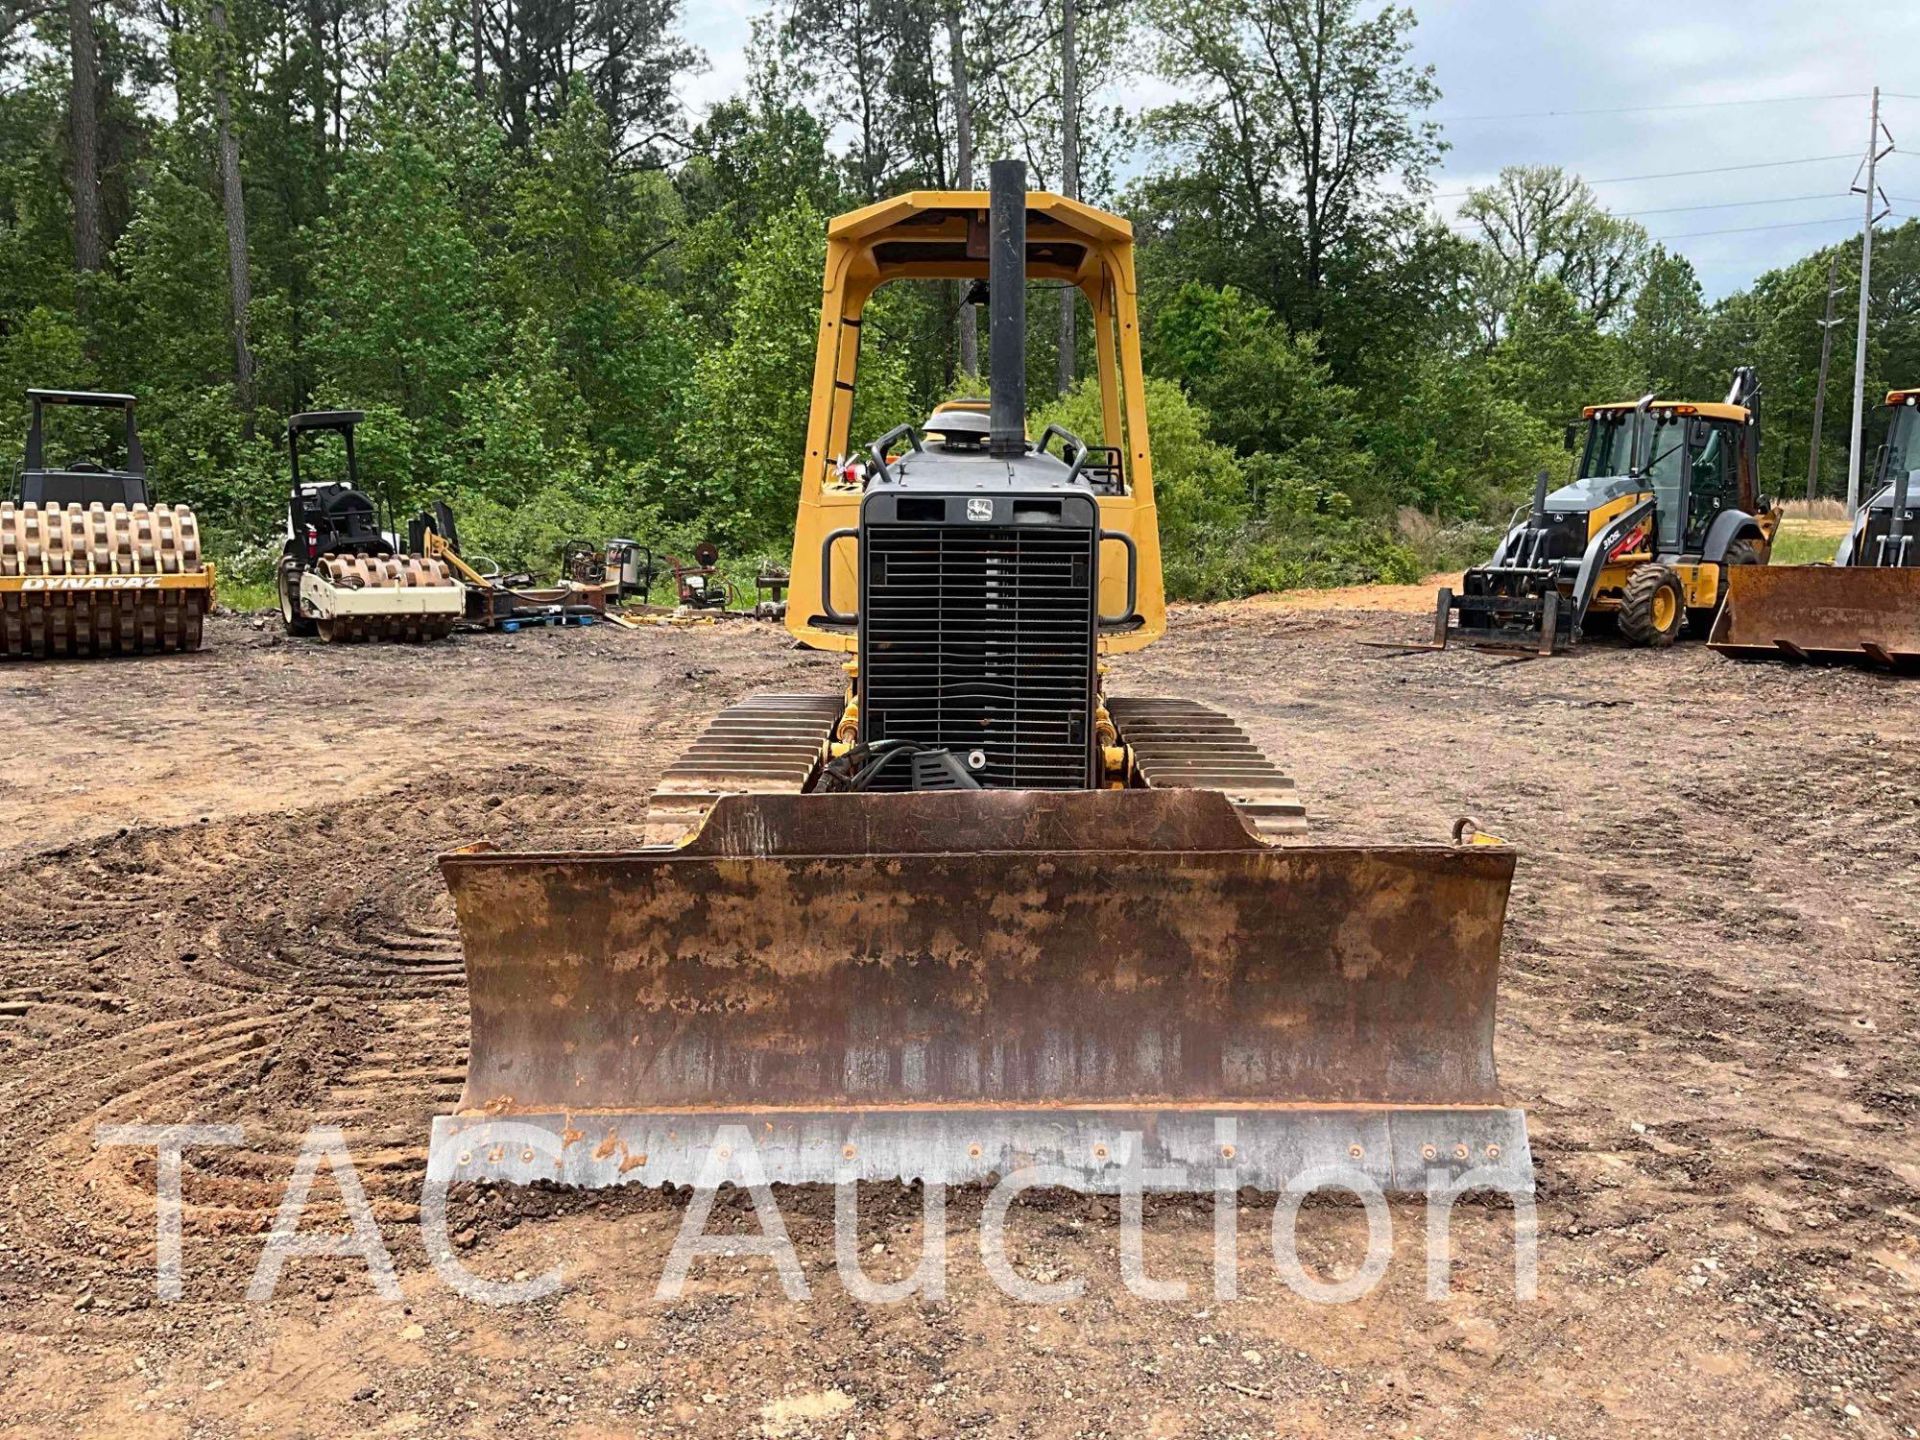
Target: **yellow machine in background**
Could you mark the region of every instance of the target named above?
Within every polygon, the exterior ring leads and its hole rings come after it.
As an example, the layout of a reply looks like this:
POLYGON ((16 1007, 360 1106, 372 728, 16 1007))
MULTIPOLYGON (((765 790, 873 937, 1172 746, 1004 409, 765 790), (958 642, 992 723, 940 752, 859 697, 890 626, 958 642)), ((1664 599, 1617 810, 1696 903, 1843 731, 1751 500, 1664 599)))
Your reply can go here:
POLYGON ((11 497, 0 504, 0 656, 37 656, 130 654, 199 649, 215 586, 214 568, 202 558, 196 516, 187 506, 151 505, 145 458, 138 436, 133 395, 32 389, 27 392, 29 422, 22 465, 11 497), (51 410, 120 411, 119 466, 88 457, 49 464, 45 428, 51 410))
POLYGON ((446 1180, 697 1183, 745 1160, 776 1182, 896 1178, 968 1183, 1036 1164, 1087 1190, 1251 1185, 1274 1190, 1309 1168, 1335 1165, 1387 1190, 1457 1181, 1527 1189, 1532 1174, 1523 1115, 1500 1104, 1493 1059, 1493 1007, 1514 851, 1502 844, 1310 844, 1291 783, 1229 717, 1193 700, 1113 693, 1108 658, 1150 643, 1165 625, 1129 233, 1121 219, 1025 187, 1024 165, 998 162, 990 194, 911 194, 833 221, 787 623, 808 644, 844 654, 842 687, 750 697, 722 712, 664 776, 648 809, 646 849, 514 856, 478 847, 443 857, 467 961, 473 1039, 460 1111, 436 1120, 429 1175, 446 1180), (860 311, 877 285, 895 279, 986 280, 991 398, 952 405, 850 451, 860 311), (1079 283, 1098 323, 1103 435, 1025 429, 1025 280, 1079 283))
MULTIPOLYGON (((1662 647, 1673 644, 1688 625, 1705 635, 1723 595, 1730 570, 1767 563, 1781 511, 1759 492, 1759 385, 1751 368, 1741 368, 1722 403, 1654 400, 1592 406, 1582 412, 1586 430, 1577 477, 1551 493, 1543 471, 1531 505, 1514 523, 1489 562, 1466 572, 1459 593, 1443 587, 1436 606, 1434 649, 1456 637, 1476 644, 1553 653, 1575 644, 1596 618, 1606 618, 1632 644, 1662 647)), ((1575 448, 1576 430, 1569 426, 1568 448, 1575 448)))
POLYGON ((1887 395, 1888 431, 1876 465, 1875 488, 1857 512, 1830 565, 1795 566, 1732 574, 1725 604, 1716 621, 1710 644, 1717 651, 1745 659, 1848 661, 1888 668, 1920 668, 1920 473, 1920 390, 1893 390, 1887 395))

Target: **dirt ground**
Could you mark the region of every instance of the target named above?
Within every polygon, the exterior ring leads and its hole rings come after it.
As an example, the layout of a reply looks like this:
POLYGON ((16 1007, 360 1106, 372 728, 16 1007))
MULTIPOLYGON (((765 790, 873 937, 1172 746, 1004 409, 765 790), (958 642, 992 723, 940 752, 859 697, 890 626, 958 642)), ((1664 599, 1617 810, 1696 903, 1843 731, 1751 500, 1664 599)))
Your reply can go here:
MULTIPOLYGON (((289 643, 247 618, 218 620, 204 654, 139 662, 17 664, 0 670, 9 742, 0 758, 0 1375, 9 1435, 1420 1436, 1424 1437, 1920 1435, 1920 908, 1920 683, 1851 671, 1738 666, 1695 646, 1659 654, 1598 646, 1557 661, 1367 649, 1360 640, 1419 633, 1424 615, 1255 604, 1178 611, 1166 642, 1116 666, 1116 692, 1190 694, 1232 711, 1296 775, 1322 837, 1438 839, 1461 813, 1520 847, 1496 1040, 1505 1090, 1528 1112, 1540 1180, 1539 1298, 1515 1299, 1510 1211, 1462 1208, 1451 1297, 1427 1299, 1422 1210, 1395 1202, 1395 1256, 1378 1288, 1348 1306, 1312 1306, 1285 1288, 1267 1254, 1270 1201, 1240 1207, 1241 1298, 1212 1299, 1209 1200, 1149 1204, 1149 1273, 1190 1282, 1187 1302, 1136 1300, 1122 1284, 1112 1206, 1053 1194, 1015 1208, 1013 1254, 1025 1275, 1086 1279, 1078 1303, 1029 1309, 1000 1295, 971 1245, 981 1197, 955 1195, 947 1298, 878 1308, 853 1303, 835 1275, 830 1193, 781 1195, 812 1298, 789 1303, 763 1258, 701 1261, 680 1300, 654 1297, 686 1200, 654 1192, 457 1194, 453 1243, 470 1269, 498 1278, 565 1265, 565 1289, 540 1303, 494 1310, 457 1298, 432 1271, 415 1222, 430 1117, 457 1100, 466 1034, 461 959, 434 855, 456 843, 607 845, 631 838, 649 782, 714 709, 754 690, 831 687, 833 667, 762 624, 461 637, 428 651, 289 643), (404 1302, 381 1300, 356 1256, 294 1259, 271 1302, 248 1306, 245 1292, 308 1125, 340 1126, 398 1272, 404 1302), (156 1300, 153 1153, 95 1147, 99 1124, 238 1123, 244 1143, 187 1153, 183 1300, 156 1300)), ((892 1186, 865 1191, 860 1256, 879 1281, 908 1274, 918 1257, 919 1199, 892 1186)), ((1300 1215, 1303 1259, 1331 1275, 1358 1258, 1366 1230, 1357 1209, 1326 1203, 1300 1215)), ((341 1232, 338 1192, 323 1168, 306 1227, 341 1232)))

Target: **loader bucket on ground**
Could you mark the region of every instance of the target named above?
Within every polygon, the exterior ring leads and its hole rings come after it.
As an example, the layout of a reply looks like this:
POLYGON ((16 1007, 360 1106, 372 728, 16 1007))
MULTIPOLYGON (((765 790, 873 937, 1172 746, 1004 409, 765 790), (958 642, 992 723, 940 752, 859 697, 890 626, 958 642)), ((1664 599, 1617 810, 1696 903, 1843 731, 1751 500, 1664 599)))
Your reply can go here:
POLYGON ((1144 1188, 1213 1189, 1217 1171, 1266 1190, 1320 1164, 1363 1173, 1383 1189, 1416 1190, 1471 1168, 1509 1190, 1532 1186, 1523 1116, 1500 1106, 1492 1052, 1496 974, 1514 853, 1505 847, 1270 846, 1255 838, 1221 793, 1178 789, 1074 792, 990 791, 725 797, 682 847, 627 852, 517 855, 474 849, 442 857, 466 953, 472 1044, 460 1113, 436 1120, 429 1176, 444 1180, 696 1183, 745 1136, 772 1182, 913 1178, 957 1184, 1038 1164, 1058 1167, 1055 1183, 1113 1191, 1129 1161, 1184 1170, 1144 1188), (537 1127, 553 1144, 497 1143, 502 1121, 537 1127))
POLYGON ((1846 661, 1890 667, 1920 666, 1920 567, 1808 566, 1735 566, 1728 569, 1728 593, 1708 641, 1712 649, 1742 658, 1776 658, 1800 661, 1846 661))

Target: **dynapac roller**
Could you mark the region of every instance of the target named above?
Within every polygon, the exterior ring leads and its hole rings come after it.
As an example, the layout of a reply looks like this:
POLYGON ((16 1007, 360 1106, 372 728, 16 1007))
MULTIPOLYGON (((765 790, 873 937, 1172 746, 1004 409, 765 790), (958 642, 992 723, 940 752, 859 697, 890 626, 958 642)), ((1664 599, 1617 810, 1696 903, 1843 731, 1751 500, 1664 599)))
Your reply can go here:
POLYGON ((12 494, 0 502, 0 656, 79 656, 199 650, 215 587, 214 568, 202 559, 196 518, 189 507, 150 504, 147 468, 135 418, 135 396, 124 394, 31 389, 26 392, 29 416, 23 459, 12 494), (88 457, 49 461, 46 429, 51 412, 118 411, 119 435, 102 448, 117 452, 118 464, 88 457))
POLYGON ((1269 1190, 1323 1164, 1362 1173, 1384 1189, 1418 1190, 1470 1170, 1512 1189, 1532 1184, 1523 1115, 1500 1104, 1492 1052, 1496 977, 1514 853, 1502 844, 1338 845, 1311 843, 1291 784, 1228 717, 1188 698, 1146 698, 1109 689, 1109 660, 1156 640, 1165 622, 1128 225, 1118 217, 1025 186, 1024 165, 994 164, 991 194, 913 192, 832 221, 786 624, 806 644, 844 654, 845 693, 756 695, 719 714, 654 794, 644 848, 612 853, 508 854, 478 846, 443 857, 468 964, 472 1043, 462 1109, 436 1121, 430 1175, 448 1180, 693 1183, 744 1137, 773 1182, 898 1178, 960 1183, 1039 1164, 1086 1190, 1118 1189, 1130 1164, 1160 1171, 1147 1187, 1212 1189, 1218 1175, 1269 1190), (851 454, 847 447, 862 311, 877 287, 897 279, 987 281, 992 399, 948 406, 851 454), (1104 413, 1100 444, 1053 428, 1032 441, 1024 423, 1025 280, 1078 285, 1094 317, 1104 413))

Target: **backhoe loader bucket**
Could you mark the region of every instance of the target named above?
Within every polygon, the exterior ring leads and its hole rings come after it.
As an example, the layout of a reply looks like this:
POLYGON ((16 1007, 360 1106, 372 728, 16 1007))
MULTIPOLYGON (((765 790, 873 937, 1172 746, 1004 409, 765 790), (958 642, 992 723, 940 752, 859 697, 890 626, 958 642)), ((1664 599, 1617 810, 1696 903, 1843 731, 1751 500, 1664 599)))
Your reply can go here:
POLYGON ((1267 845, 1214 790, 728 795, 680 847, 604 853, 504 854, 479 846, 442 857, 466 953, 472 1044, 461 1110, 435 1122, 429 1176, 444 1181, 689 1184, 736 1178, 746 1140, 768 1181, 807 1184, 852 1178, 971 1182, 1034 1165, 1055 1167, 1048 1182, 1112 1192, 1136 1163, 1148 1189, 1278 1188, 1316 1166, 1361 1173, 1384 1190, 1419 1191, 1473 1170, 1478 1184, 1530 1190, 1533 1176, 1522 1114, 1500 1106, 1492 1050, 1499 947, 1515 854, 1506 847, 1267 845))
POLYGON ((1920 567, 1808 566, 1730 566, 1727 595, 1708 641, 1712 649, 1744 659, 1774 658, 1798 661, 1848 661, 1891 668, 1920 666, 1920 567))

